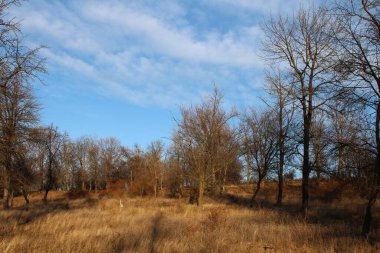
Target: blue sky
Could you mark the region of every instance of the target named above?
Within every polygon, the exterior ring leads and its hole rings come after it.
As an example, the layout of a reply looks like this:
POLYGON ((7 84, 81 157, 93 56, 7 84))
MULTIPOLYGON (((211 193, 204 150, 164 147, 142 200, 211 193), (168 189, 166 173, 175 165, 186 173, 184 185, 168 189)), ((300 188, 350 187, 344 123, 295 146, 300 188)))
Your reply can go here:
POLYGON ((36 94, 42 106, 41 119, 42 124, 54 123, 62 131, 66 131, 74 139, 84 135, 99 137, 116 137, 125 145, 131 148, 136 142, 144 147, 151 141, 160 139, 167 143, 175 126, 174 117, 178 118, 178 106, 195 104, 216 85, 224 94, 226 108, 234 106, 239 109, 260 103, 258 97, 262 91, 265 64, 259 56, 261 32, 260 25, 266 16, 290 13, 300 4, 301 0, 243 0, 173 1, 169 0, 153 1, 77 1, 65 1, 31 0, 11 10, 11 15, 20 20, 23 32, 26 36, 25 42, 31 47, 43 44, 47 47, 40 52, 47 60, 46 66, 49 74, 41 76, 45 84, 35 83, 36 94))

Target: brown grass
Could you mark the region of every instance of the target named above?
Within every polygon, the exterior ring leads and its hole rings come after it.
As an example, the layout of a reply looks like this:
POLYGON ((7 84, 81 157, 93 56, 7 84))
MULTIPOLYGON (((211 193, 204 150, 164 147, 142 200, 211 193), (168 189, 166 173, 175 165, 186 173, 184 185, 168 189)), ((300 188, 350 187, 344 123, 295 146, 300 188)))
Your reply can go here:
POLYGON ((380 246, 377 241, 379 231, 375 230, 370 241, 359 237, 361 216, 364 201, 344 199, 333 203, 314 201, 310 213, 306 219, 298 215, 297 208, 288 196, 284 207, 280 209, 270 204, 274 197, 263 194, 258 197, 263 204, 262 208, 251 209, 246 206, 244 198, 250 192, 239 191, 234 187, 229 187, 230 194, 227 198, 215 200, 208 199, 202 208, 187 204, 186 200, 142 198, 129 198, 124 194, 85 194, 78 197, 61 192, 52 192, 48 205, 41 203, 42 194, 33 193, 29 207, 24 206, 20 197, 15 199, 15 208, 9 211, 0 210, 0 252, 174 252, 380 252, 380 246), (123 200, 124 208, 119 207, 119 198, 123 200), (234 201, 241 197, 241 202, 234 201), (237 199, 231 199, 232 194, 237 199))

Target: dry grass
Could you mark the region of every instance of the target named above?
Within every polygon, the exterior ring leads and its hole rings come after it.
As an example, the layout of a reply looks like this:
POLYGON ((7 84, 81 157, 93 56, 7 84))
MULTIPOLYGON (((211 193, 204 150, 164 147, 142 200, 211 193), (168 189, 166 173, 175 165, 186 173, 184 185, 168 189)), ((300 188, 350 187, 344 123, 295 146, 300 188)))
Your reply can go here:
MULTIPOLYGON (((9 211, 0 210, 0 252, 171 252, 380 252, 380 245, 373 240, 369 241, 358 236, 360 225, 358 207, 362 207, 360 202, 356 206, 345 199, 333 204, 329 203, 315 202, 308 218, 304 219, 297 214, 291 203, 281 210, 268 204, 261 208, 251 209, 245 206, 243 200, 240 205, 228 198, 222 201, 209 200, 202 208, 187 204, 185 200, 128 198, 122 194, 109 196, 96 194, 88 194, 79 198, 68 198, 65 193, 55 192, 47 205, 42 204, 40 194, 33 194, 30 207, 23 206, 21 197, 16 199, 16 207, 9 211), (124 208, 119 208, 119 198, 123 200, 124 208)), ((269 197, 262 196, 261 201, 266 201, 269 197)))

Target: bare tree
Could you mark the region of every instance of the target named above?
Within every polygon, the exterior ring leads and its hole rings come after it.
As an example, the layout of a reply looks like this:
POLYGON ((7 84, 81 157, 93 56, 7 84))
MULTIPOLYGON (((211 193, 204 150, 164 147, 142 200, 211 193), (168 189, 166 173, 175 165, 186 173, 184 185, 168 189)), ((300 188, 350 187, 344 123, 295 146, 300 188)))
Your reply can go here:
POLYGON ((1 68, 0 75, 0 105, 1 109, 0 114, 0 165, 3 172, 3 176, 4 200, 3 204, 4 208, 9 208, 9 194, 12 190, 11 181, 15 167, 14 161, 16 156, 17 146, 23 142, 29 130, 38 121, 38 107, 31 90, 30 80, 37 77, 38 73, 44 72, 43 61, 38 55, 39 48, 34 49, 30 49, 22 45, 22 38, 18 23, 15 23, 13 18, 9 18, 6 12, 9 7, 19 3, 19 1, 1 0, 0 3, 0 64, 1 68))
POLYGON ((121 149, 122 147, 120 143, 117 139, 113 138, 105 138, 107 139, 103 139, 100 141, 101 153, 100 152, 101 160, 101 165, 102 173, 104 176, 106 183, 106 188, 109 189, 114 178, 114 175, 120 167, 119 167, 122 156, 121 149))
POLYGON ((146 194, 153 189, 154 182, 152 182, 152 176, 149 172, 147 162, 146 155, 141 148, 137 145, 135 145, 134 149, 129 152, 128 151, 127 167, 129 182, 129 192, 132 193, 139 194, 141 197, 146 194))
POLYGON ((81 190, 86 190, 86 183, 89 171, 89 159, 90 139, 87 137, 83 137, 79 139, 78 139, 76 143, 76 149, 75 147, 76 153, 76 157, 79 163, 79 169, 81 186, 81 190))
POLYGON ((44 189, 45 193, 43 199, 45 203, 47 200, 48 192, 52 189, 57 185, 60 166, 59 163, 59 154, 61 146, 63 142, 64 137, 59 132, 57 128, 52 125, 48 126, 50 127, 40 129, 40 138, 42 147, 45 153, 44 159, 45 161, 43 171, 44 169, 44 189))
POLYGON ((73 188, 74 188, 74 176, 76 164, 75 153, 75 143, 70 140, 67 136, 67 134, 64 134, 64 137, 63 142, 61 147, 60 158, 60 162, 62 167, 61 170, 61 185, 62 185, 64 189, 69 190, 73 188))
POLYGON ((312 148, 311 167, 312 171, 314 171, 316 179, 315 181, 316 185, 320 185, 319 184, 321 177, 326 170, 327 164, 327 158, 326 154, 328 151, 329 145, 326 127, 326 117, 323 111, 319 111, 314 114, 312 121, 312 125, 311 148, 312 148))
POLYGON ((100 161, 99 163, 100 157, 100 148, 97 141, 91 138, 88 153, 89 166, 90 180, 90 191, 92 187, 91 186, 93 182, 93 187, 94 191, 97 191, 99 187, 101 173, 100 175, 100 161))
POLYGON ((286 73, 282 73, 280 69, 272 70, 272 72, 268 72, 266 76, 267 84, 266 90, 275 100, 273 105, 270 105, 267 103, 274 111, 276 119, 277 125, 276 130, 278 138, 277 142, 278 156, 278 168, 277 172, 278 178, 278 184, 277 205, 282 205, 283 194, 284 174, 285 161, 286 157, 291 155, 290 149, 287 143, 289 140, 289 134, 292 124, 295 107, 294 106, 294 100, 291 95, 293 93, 293 89, 291 81, 286 73))
POLYGON ((368 130, 368 126, 365 119, 366 117, 364 108, 353 108, 337 100, 334 106, 334 110, 329 111, 327 115, 328 123, 326 126, 325 135, 326 141, 329 142, 329 146, 330 157, 334 159, 334 160, 330 166, 331 171, 328 172, 340 180, 348 180, 353 174, 354 164, 352 164, 350 160, 353 155, 352 150, 367 148, 367 144, 369 139, 367 134, 368 130))
POLYGON ((277 133, 272 121, 275 120, 273 111, 266 111, 260 114, 251 109, 249 113, 244 115, 242 121, 242 131, 246 137, 248 146, 244 149, 248 152, 246 155, 250 157, 251 164, 248 164, 257 177, 256 186, 251 201, 251 207, 256 200, 256 197, 261 187, 262 182, 271 170, 274 170, 277 166, 277 162, 276 158, 277 154, 277 133))
POLYGON ((236 116, 235 112, 227 113, 222 109, 222 97, 219 91, 215 89, 213 95, 207 98, 198 106, 187 108, 181 108, 181 114, 182 118, 178 125, 178 129, 173 140, 177 142, 175 146, 184 149, 180 153, 184 155, 183 160, 187 174, 196 189, 198 200, 198 204, 202 205, 204 193, 207 188, 214 192, 218 192, 218 186, 217 174, 221 172, 224 168, 218 164, 223 154, 221 151, 225 145, 222 141, 222 136, 224 132, 228 131, 229 126, 228 124, 230 119, 236 116))
POLYGON ((159 141, 154 141, 149 145, 148 150, 146 156, 147 161, 147 165, 150 176, 153 180, 154 196, 157 197, 160 180, 163 168, 162 158, 163 152, 163 144, 159 141))
POLYGON ((312 119, 314 111, 323 108, 333 95, 329 91, 330 84, 336 81, 336 77, 332 70, 334 66, 335 51, 332 37, 335 32, 335 28, 329 14, 325 8, 313 6, 307 9, 300 8, 293 18, 280 16, 276 19, 272 17, 263 27, 265 38, 263 42, 265 57, 269 62, 284 64, 291 75, 292 79, 292 89, 285 87, 287 90, 298 103, 298 107, 302 116, 303 127, 302 140, 303 147, 302 162, 302 209, 305 214, 307 210, 309 202, 309 178, 311 170, 310 163, 310 143, 312 119))
MULTIPOLYGON (((18 147, 17 151, 14 158, 14 169, 13 174, 11 179, 11 183, 13 190, 17 191, 21 191, 22 194, 25 200, 26 204, 29 204, 29 194, 31 189, 37 181, 37 173, 33 168, 33 164, 35 160, 33 152, 30 152, 32 142, 18 147)), ((13 202, 13 193, 11 193, 11 207, 13 202)))
POLYGON ((221 168, 217 173, 216 177, 218 181, 219 193, 222 194, 225 190, 225 185, 228 183, 239 183, 241 179, 242 170, 242 166, 241 162, 239 158, 240 149, 238 139, 238 129, 231 128, 227 128, 221 131, 220 140, 220 144, 218 154, 219 160, 218 158, 219 163, 218 167, 221 168))
POLYGON ((344 76, 348 77, 348 81, 344 83, 343 89, 351 91, 353 101, 366 105, 368 109, 373 112, 372 116, 374 129, 376 160, 376 164, 373 171, 374 177, 364 220, 362 231, 365 236, 369 234, 372 222, 372 208, 380 191, 380 64, 379 66, 380 58, 379 52, 380 48, 380 17, 379 13, 380 3, 378 0, 351 0, 337 2, 333 12, 340 18, 341 24, 339 33, 334 36, 336 42, 340 47, 340 60, 336 70, 344 76))
POLYGON ((173 142, 171 147, 167 151, 168 156, 167 167, 168 167, 167 174, 167 185, 171 194, 174 198, 177 194, 180 199, 183 195, 183 189, 186 184, 187 186, 187 176, 186 176, 189 172, 187 167, 188 163, 185 161, 186 157, 184 153, 186 149, 182 145, 181 137, 178 133, 174 133, 172 139, 173 137, 173 142))

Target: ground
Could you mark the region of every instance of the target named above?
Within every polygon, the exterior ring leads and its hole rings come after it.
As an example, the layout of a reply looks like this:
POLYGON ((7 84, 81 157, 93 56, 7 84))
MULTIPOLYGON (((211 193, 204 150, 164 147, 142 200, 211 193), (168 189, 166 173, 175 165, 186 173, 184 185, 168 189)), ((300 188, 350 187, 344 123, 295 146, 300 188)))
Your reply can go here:
POLYGON ((14 202, 14 208, 8 211, 0 210, 0 252, 156 252, 380 252, 379 229, 379 205, 375 210, 375 227, 370 238, 361 238, 360 233, 360 225, 365 205, 365 200, 346 192, 343 197, 337 200, 331 197, 332 191, 312 199, 310 211, 305 219, 298 211, 299 186, 288 184, 285 193, 285 205, 281 208, 274 206, 275 192, 274 183, 266 183, 255 207, 250 208, 248 204, 252 186, 229 186, 224 197, 206 198, 204 206, 189 205, 186 198, 172 199, 167 197, 151 198, 129 197, 124 191, 73 194, 61 191, 54 191, 49 194, 49 201, 46 205, 41 201, 43 193, 32 193, 30 205, 24 205, 22 197, 17 197, 14 202), (120 208, 120 200, 124 206, 120 208))

